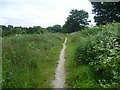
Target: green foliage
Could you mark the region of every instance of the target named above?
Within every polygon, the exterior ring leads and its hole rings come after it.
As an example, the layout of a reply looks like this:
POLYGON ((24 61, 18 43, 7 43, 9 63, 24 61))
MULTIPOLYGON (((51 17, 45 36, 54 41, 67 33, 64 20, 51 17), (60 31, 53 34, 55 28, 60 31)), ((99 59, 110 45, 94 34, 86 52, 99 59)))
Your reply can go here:
POLYGON ((18 27, 14 27, 10 25, 7 26, 9 27, 4 26, 0 26, 2 27, 2 36, 4 37, 5 36, 9 36, 15 34, 41 34, 47 32, 47 30, 39 26, 29 27, 30 28, 18 27))
POLYGON ((120 17, 118 17, 120 13, 119 7, 120 9, 119 5, 120 7, 120 2, 103 2, 105 3, 97 2, 91 2, 91 3, 93 7, 93 13, 95 14, 94 18, 96 23, 96 25, 100 25, 100 24, 104 25, 108 23, 112 23, 113 21, 114 20, 118 22, 120 22, 120 17))
POLYGON ((76 59, 75 57, 76 49, 75 49, 77 45, 75 44, 76 40, 75 42, 71 41, 73 38, 73 36, 77 36, 75 35, 79 33, 74 33, 76 34, 68 35, 68 39, 66 53, 66 70, 67 74, 66 83, 67 84, 66 87, 69 88, 96 88, 100 87, 98 86, 96 81, 94 77, 94 72, 92 68, 90 66, 82 64, 78 66, 77 64, 76 66, 76 59))
POLYGON ((62 47, 62 44, 64 40, 63 35, 59 34, 54 34, 47 33, 43 34, 39 34, 41 35, 35 34, 29 35, 23 34, 25 35, 19 34, 13 35, 8 37, 4 37, 2 40, 3 47, 2 60, 3 67, 2 68, 2 74, 3 88, 50 88, 51 86, 51 80, 53 80, 54 72, 57 62, 59 58, 59 53, 62 47))
POLYGON ((62 32, 62 28, 61 25, 55 25, 51 27, 50 26, 46 28, 48 31, 56 33, 54 32, 62 32))
POLYGON ((96 88, 100 87, 98 86, 96 81, 94 79, 94 74, 91 68, 92 67, 90 67, 86 65, 82 65, 78 68, 74 68, 74 70, 72 70, 72 72, 68 78, 66 79, 68 79, 67 82, 69 84, 69 88, 96 88))
MULTIPOLYGON (((120 64, 119 66, 120 60, 120 45, 119 40, 120 42, 120 38, 118 35, 118 27, 119 23, 114 23, 112 24, 106 25, 98 27, 95 27, 94 26, 93 31, 96 31, 95 33, 90 31, 93 29, 91 27, 91 30, 89 29, 84 30, 71 35, 71 43, 74 43, 75 45, 75 50, 73 54, 74 59, 73 57, 74 67, 78 70, 81 65, 86 65, 91 67, 94 76, 93 81, 94 79, 97 83, 98 87, 107 88, 119 88, 120 82, 119 83, 120 79, 119 75, 120 71, 120 64), (96 30, 94 29, 96 28, 96 30)), ((73 86, 77 85, 77 82, 73 84, 73 86)), ((80 77, 77 78, 77 75, 76 78, 78 81, 79 79, 80 77)), ((82 87, 78 85, 77 87, 82 87)), ((68 83, 72 83, 72 80, 71 82, 68 83)), ((74 74, 76 75, 78 74, 74 74)), ((87 82, 86 83, 87 85, 87 82)))
POLYGON ((88 20, 87 22, 88 17, 88 13, 87 12, 83 10, 79 10, 75 9, 76 10, 71 10, 70 14, 72 14, 68 16, 67 20, 63 26, 63 30, 65 30, 63 32, 69 33, 77 31, 83 29, 88 25, 88 20))

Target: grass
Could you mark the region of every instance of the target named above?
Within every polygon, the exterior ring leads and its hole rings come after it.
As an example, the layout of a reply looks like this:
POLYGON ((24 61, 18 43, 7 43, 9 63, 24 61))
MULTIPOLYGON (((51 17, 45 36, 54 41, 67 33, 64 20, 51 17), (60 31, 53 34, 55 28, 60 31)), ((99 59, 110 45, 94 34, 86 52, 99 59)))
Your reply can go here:
POLYGON ((66 67, 65 65, 67 74, 66 83, 66 87, 69 88, 94 88, 99 87, 97 84, 96 80, 94 78, 94 71, 91 69, 93 68, 88 65, 82 64, 79 66, 76 65, 75 58, 75 54, 76 50, 75 52, 77 46, 76 45, 76 44, 71 41, 72 36, 68 36, 68 39, 66 53, 66 67))
POLYGON ((3 65, 3 84, 3 88, 51 88, 51 81, 53 80, 54 76, 54 72, 59 58, 59 54, 62 47, 62 44, 64 40, 64 36, 61 34, 57 34, 45 33, 47 34, 43 34, 23 35, 15 35, 7 37, 5 37, 2 39, 3 45, 3 56, 2 54, 3 61, 2 59, 3 65))

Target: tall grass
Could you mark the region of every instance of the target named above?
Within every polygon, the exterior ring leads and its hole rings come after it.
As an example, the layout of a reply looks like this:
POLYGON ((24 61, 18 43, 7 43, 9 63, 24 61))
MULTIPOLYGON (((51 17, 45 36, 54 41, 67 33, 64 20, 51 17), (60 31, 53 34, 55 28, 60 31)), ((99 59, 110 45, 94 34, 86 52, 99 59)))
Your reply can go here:
POLYGON ((90 29, 86 29, 84 30, 71 35, 72 36, 68 38, 70 39, 69 41, 68 48, 70 48, 68 51, 65 51, 68 53, 67 57, 66 58, 68 59, 67 64, 68 76, 69 78, 67 79, 68 87, 93 88, 93 87, 100 88, 115 88, 120 87, 119 77, 120 69, 119 70, 120 65, 117 63, 120 63, 119 58, 120 60, 120 51, 119 53, 120 44, 118 43, 120 39, 119 40, 118 33, 118 23, 114 23, 112 24, 106 25, 92 28, 90 29), (73 54, 72 58, 71 59, 68 55, 71 53, 73 54), (85 79, 84 79, 84 76, 90 77, 85 79), (88 69, 82 69, 83 66, 88 69), (89 83, 90 79, 93 82, 89 83), (71 47, 70 45, 72 44, 74 45, 71 47), (75 48, 72 50, 72 48, 73 46, 75 48), (82 74, 84 73, 84 75, 82 78, 82 74), (74 75, 72 74, 74 71, 74 75), (72 69, 75 68, 76 70, 72 69), (69 50, 71 50, 71 52, 70 52, 69 50), (88 80, 87 81, 87 82, 84 81, 88 80), (80 73, 77 73, 78 72, 80 73))
POLYGON ((62 44, 64 40, 64 36, 62 34, 58 34, 44 33, 46 34, 42 34, 24 35, 15 35, 8 37, 4 37, 2 40, 3 48, 3 52, 2 56, 3 60, 3 76, 3 88, 47 88, 51 87, 51 82, 54 77, 54 71, 56 67, 57 62, 59 58, 60 49, 62 48, 62 44))
POLYGON ((66 69, 67 76, 66 81, 66 87, 69 88, 95 88, 99 87, 94 77, 94 71, 91 69, 93 68, 88 65, 86 65, 82 63, 78 65, 79 62, 76 63, 76 49, 78 45, 76 41, 76 43, 72 41, 74 40, 72 40, 73 36, 71 35, 69 36, 68 37, 67 47, 66 52, 66 67, 65 65, 66 69))

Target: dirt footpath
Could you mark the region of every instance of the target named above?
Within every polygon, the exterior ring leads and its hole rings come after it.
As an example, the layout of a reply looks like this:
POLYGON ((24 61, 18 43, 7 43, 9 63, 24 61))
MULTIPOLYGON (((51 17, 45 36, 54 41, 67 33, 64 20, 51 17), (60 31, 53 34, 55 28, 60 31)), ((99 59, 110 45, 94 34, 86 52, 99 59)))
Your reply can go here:
POLYGON ((58 63, 58 65, 55 72, 55 80, 53 80, 52 85, 53 83, 53 88, 64 88, 66 75, 65 74, 65 66, 64 68, 65 61, 65 57, 64 59, 65 55, 65 52, 67 39, 66 37, 65 40, 63 44, 63 47, 61 51, 58 63))

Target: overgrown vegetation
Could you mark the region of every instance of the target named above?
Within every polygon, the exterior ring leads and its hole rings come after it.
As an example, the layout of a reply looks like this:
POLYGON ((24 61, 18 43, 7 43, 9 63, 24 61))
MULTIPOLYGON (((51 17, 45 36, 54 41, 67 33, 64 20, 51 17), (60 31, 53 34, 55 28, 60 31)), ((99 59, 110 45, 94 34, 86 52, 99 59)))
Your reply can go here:
POLYGON ((88 26, 90 21, 87 20, 89 16, 87 11, 82 10, 72 9, 64 25, 62 26, 57 24, 52 26, 48 26, 47 28, 43 28, 40 26, 28 27, 30 28, 24 27, 14 27, 11 25, 6 26, 0 25, 0 39, 2 46, 0 54, 3 54, 0 58, 0 63, 2 63, 2 72, 0 72, 0 83, 3 82, 3 88, 49 88, 52 86, 50 85, 53 78, 57 62, 59 59, 59 53, 62 47, 62 44, 64 40, 64 35, 68 38, 66 54, 66 68, 67 74, 66 83, 66 87, 73 88, 120 88, 120 23, 116 23, 108 24, 114 21, 120 22, 120 16, 119 3, 115 2, 106 3, 104 2, 101 3, 91 2, 93 9, 93 13, 95 14, 94 18, 97 26, 90 28, 88 26), (62 33, 70 33, 68 34, 60 34, 62 33))
POLYGON ((66 64, 68 74, 67 77, 68 77, 67 80, 68 87, 81 88, 120 88, 120 60, 120 38, 118 35, 119 28, 118 30, 119 23, 113 23, 107 25, 85 29, 85 30, 74 33, 69 36, 68 49, 69 50, 66 50, 67 55, 66 57, 68 61, 67 62, 67 66, 66 64))
POLYGON ((51 87, 51 82, 53 79, 54 75, 54 71, 56 67, 57 62, 59 59, 59 54, 62 47, 62 44, 64 40, 64 36, 61 34, 56 34, 46 33, 44 34, 35 34, 29 35, 23 34, 25 35, 19 34, 13 35, 8 37, 4 37, 2 40, 3 47, 2 62, 2 71, 3 81, 3 88, 47 88, 51 87))

